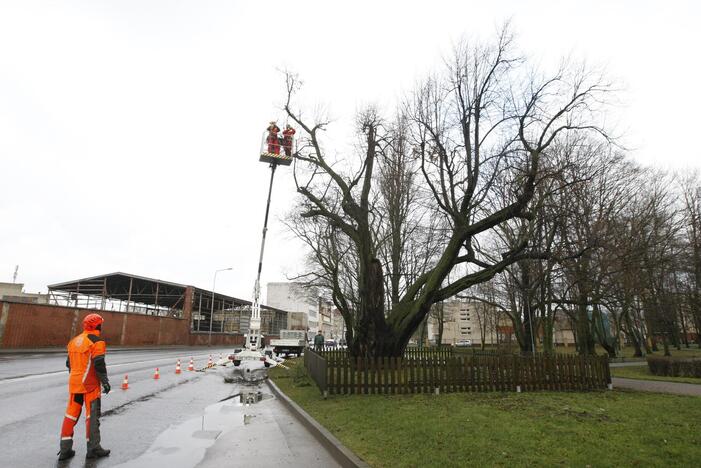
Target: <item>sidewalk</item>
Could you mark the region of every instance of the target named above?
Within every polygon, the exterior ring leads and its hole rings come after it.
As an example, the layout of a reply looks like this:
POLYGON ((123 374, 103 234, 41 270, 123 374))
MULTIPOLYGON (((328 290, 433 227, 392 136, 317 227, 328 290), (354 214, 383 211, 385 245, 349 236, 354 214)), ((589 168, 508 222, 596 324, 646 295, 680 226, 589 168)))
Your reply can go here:
POLYGON ((237 389, 242 392, 255 393, 260 390, 263 396, 262 400, 252 403, 242 403, 237 396, 207 406, 201 415, 173 425, 159 435, 147 450, 137 457, 116 466, 122 468, 164 467, 173 468, 215 468, 227 466, 244 467, 281 467, 336 468, 341 466, 317 439, 286 408, 283 403, 261 387, 242 385, 237 389))
POLYGON ((663 393, 693 396, 701 396, 701 385, 697 384, 693 384, 672 382, 659 381, 641 380, 624 378, 612 377, 612 381, 614 388, 621 388, 640 391, 663 393))

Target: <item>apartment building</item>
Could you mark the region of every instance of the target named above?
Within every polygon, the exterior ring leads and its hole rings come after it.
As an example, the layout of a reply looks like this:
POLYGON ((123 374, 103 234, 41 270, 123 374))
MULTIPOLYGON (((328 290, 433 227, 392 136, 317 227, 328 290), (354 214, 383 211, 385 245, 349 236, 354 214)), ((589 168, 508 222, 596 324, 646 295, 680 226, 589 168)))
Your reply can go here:
POLYGON ((301 283, 287 282, 272 282, 267 284, 267 296, 266 305, 289 312, 288 317, 288 326, 292 329, 308 329, 315 333, 319 328, 319 299, 308 289, 304 287, 301 283))

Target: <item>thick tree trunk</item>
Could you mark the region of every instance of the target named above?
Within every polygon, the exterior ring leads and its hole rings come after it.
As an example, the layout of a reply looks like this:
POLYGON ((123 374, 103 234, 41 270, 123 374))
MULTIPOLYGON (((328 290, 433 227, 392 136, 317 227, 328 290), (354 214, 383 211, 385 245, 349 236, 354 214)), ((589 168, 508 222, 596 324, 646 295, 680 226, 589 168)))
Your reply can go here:
POLYGON ((525 323, 519 319, 514 319, 512 316, 512 322, 514 334, 517 344, 519 347, 521 354, 526 355, 530 353, 531 348, 530 341, 527 341, 525 331, 525 323))
POLYGON ((543 314, 541 319, 543 334, 543 350, 545 354, 554 354, 554 318, 548 314, 548 315, 543 314))
POLYGON ((366 357, 398 357, 403 355, 406 343, 400 343, 392 329, 386 323, 384 313, 384 286, 381 262, 376 259, 372 259, 365 272, 361 261, 361 270, 359 276, 359 282, 362 286, 359 291, 360 301, 357 319, 354 332, 354 341, 350 350, 351 356, 366 357))
POLYGON ((680 307, 678 311, 679 317, 679 322, 681 327, 682 335, 682 340, 686 348, 690 348, 688 337, 687 325, 682 308, 680 307))
POLYGON ((662 340, 663 342, 664 356, 671 356, 671 354, 669 348, 669 341, 667 337, 667 334, 663 334, 662 340))
POLYGON ((521 283, 522 289, 521 294, 523 313, 523 326, 524 342, 522 348, 522 354, 531 354, 535 352, 535 344, 536 334, 534 329, 533 310, 530 294, 530 277, 527 266, 522 264, 521 267, 521 283))
POLYGON ((634 348, 634 353, 633 357, 643 357, 643 354, 641 346, 639 341, 638 340, 632 341, 634 340, 631 340, 633 344, 634 348))
POLYGON ((692 242, 693 248, 694 274, 694 281, 692 313, 694 320, 696 331, 696 342, 701 348, 701 243, 698 238, 698 226, 696 222, 699 218, 694 217, 692 226, 693 230, 693 238, 692 242))
POLYGON ((629 312, 630 312, 628 308, 625 308, 623 312, 623 316, 626 325, 625 330, 627 336, 630 341, 633 345, 634 349, 634 357, 642 357, 643 355, 641 344, 641 340, 636 329, 634 328, 629 312))
POLYGON ((609 357, 613 358, 616 357, 616 350, 615 346, 612 346, 608 343, 600 343, 601 346, 605 349, 609 356, 609 357))

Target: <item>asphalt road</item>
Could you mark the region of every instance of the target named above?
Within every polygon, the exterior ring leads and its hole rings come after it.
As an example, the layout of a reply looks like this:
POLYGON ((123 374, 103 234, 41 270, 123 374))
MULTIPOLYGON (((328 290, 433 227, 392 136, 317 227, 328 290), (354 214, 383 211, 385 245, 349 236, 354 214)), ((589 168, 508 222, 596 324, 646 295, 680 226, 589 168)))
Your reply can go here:
POLYGON ((76 426, 74 444, 77 453, 73 460, 58 464, 56 460, 60 429, 67 402, 67 371, 65 367, 65 354, 0 355, 0 467, 109 467, 113 466, 144 467, 166 465, 170 468, 188 468, 200 465, 210 466, 224 460, 227 466, 250 466, 251 457, 258 461, 254 466, 336 466, 330 456, 272 396, 265 385, 249 386, 225 383, 216 369, 190 373, 186 369, 192 352, 196 368, 205 368, 209 353, 216 359, 229 349, 206 350, 163 350, 108 352, 107 361, 112 390, 108 395, 103 395, 102 445, 112 450, 110 457, 96 461, 85 459, 84 413, 76 426), (241 402, 240 397, 226 398, 243 393, 259 391, 263 397, 261 401, 249 406, 241 402), (129 378, 129 390, 121 390, 120 386, 125 373, 129 378), (175 363, 180 358, 183 371, 180 375, 175 375, 175 363), (160 379, 153 380, 155 367, 160 369, 160 379))

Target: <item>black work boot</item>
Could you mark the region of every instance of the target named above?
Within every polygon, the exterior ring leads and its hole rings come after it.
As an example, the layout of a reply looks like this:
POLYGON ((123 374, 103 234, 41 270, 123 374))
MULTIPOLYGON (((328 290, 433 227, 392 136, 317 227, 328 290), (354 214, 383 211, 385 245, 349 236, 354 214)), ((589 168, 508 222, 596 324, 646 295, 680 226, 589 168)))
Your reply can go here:
POLYGON ((88 450, 86 454, 86 458, 90 459, 106 457, 110 455, 110 450, 102 448, 101 446, 97 446, 97 447, 89 449, 88 450))
POLYGON ((72 450, 64 451, 60 451, 58 454, 58 460, 60 461, 67 460, 75 456, 75 451, 71 449, 72 450))
POLYGON ((69 459, 75 456, 75 452, 72 448, 73 441, 67 438, 60 441, 60 450, 58 453, 58 460, 61 461, 69 459))
POLYGON ((101 440, 100 434, 101 398, 97 398, 91 402, 89 434, 86 457, 88 459, 100 458, 109 456, 110 450, 102 448, 100 444, 101 440))

